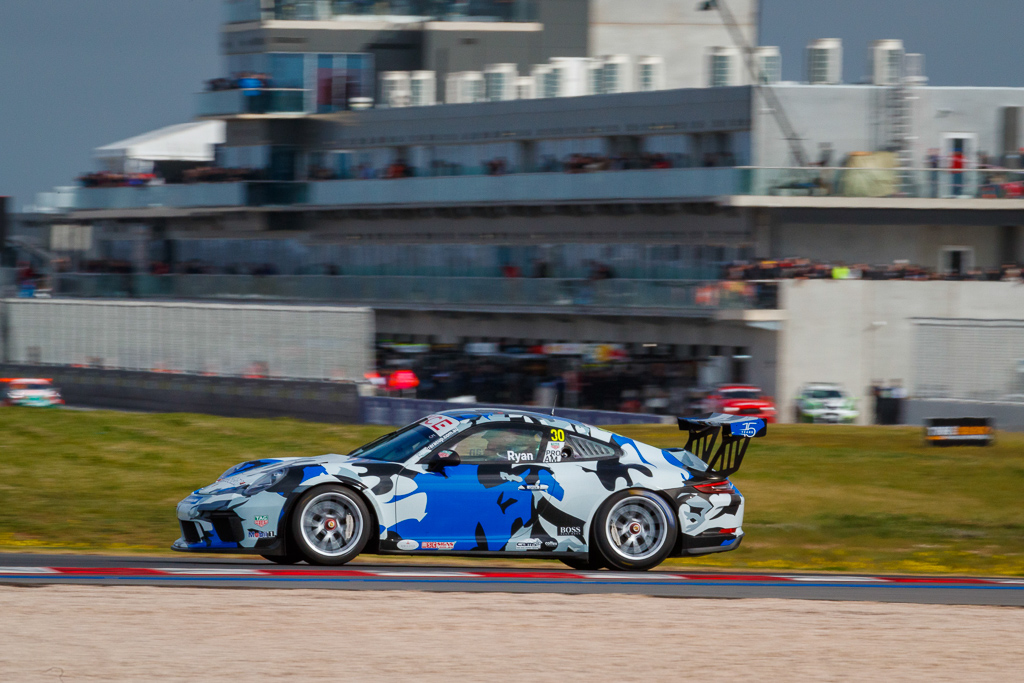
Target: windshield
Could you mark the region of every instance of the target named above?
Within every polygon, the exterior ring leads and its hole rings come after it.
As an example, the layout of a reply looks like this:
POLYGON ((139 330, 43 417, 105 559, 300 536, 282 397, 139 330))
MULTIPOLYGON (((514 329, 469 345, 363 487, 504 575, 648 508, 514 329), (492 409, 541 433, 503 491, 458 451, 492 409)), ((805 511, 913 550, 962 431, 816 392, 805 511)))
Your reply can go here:
POLYGON ((30 391, 51 390, 51 385, 40 383, 11 383, 11 390, 30 391))
POLYGON ((392 462, 403 461, 430 443, 438 439, 439 435, 434 431, 417 423, 383 436, 353 451, 350 455, 354 457, 392 462))
POLYGON ((812 399, 826 399, 843 398, 842 392, 832 389, 814 389, 807 392, 808 397, 812 399))
POLYGON ((724 399, 757 399, 761 397, 760 391, 756 390, 729 390, 721 392, 724 399))

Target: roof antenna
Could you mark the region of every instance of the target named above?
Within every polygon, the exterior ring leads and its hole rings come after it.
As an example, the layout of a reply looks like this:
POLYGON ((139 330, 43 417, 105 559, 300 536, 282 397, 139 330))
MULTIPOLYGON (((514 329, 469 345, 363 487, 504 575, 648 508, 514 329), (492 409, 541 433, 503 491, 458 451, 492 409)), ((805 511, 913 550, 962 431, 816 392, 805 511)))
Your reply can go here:
POLYGON ((554 392, 552 404, 551 409, 551 416, 555 416, 555 409, 557 404, 558 392, 557 387, 558 386, 554 387, 554 392))

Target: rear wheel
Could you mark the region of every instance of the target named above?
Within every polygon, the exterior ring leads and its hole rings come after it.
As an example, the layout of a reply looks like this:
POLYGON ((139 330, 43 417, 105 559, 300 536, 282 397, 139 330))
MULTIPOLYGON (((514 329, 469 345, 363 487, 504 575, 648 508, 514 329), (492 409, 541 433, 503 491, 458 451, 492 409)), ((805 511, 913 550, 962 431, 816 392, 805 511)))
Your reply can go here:
POLYGON ((672 551, 678 534, 678 525, 675 513, 663 499, 650 491, 639 489, 631 489, 612 495, 600 508, 595 518, 595 538, 597 546, 611 568, 622 570, 644 571, 660 564, 672 551))
POLYGON ((296 503, 291 521, 292 538, 297 550, 310 564, 333 565, 342 565, 356 557, 366 545, 369 538, 371 516, 361 497, 349 488, 337 485, 329 485, 311 490, 303 495, 296 503))

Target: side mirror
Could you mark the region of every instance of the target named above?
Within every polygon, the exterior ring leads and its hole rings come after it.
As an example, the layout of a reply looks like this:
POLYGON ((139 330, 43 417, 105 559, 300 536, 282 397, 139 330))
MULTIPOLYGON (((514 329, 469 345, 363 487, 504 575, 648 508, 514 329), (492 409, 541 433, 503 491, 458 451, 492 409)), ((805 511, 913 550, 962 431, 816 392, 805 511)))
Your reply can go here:
POLYGON ((457 452, 453 450, 441 450, 434 453, 429 456, 426 463, 428 472, 443 473, 445 467, 461 465, 461 458, 457 452))

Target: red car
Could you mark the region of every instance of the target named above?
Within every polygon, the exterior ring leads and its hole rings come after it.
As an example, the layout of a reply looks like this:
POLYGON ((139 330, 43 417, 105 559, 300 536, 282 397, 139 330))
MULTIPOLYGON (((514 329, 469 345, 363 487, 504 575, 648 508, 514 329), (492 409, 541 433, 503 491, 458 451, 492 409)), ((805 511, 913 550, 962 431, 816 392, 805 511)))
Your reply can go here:
POLYGON ((704 400, 704 410, 708 412, 757 417, 761 418, 770 423, 774 423, 776 419, 776 410, 772 398, 764 395, 760 388, 749 385, 722 385, 708 395, 704 400))

